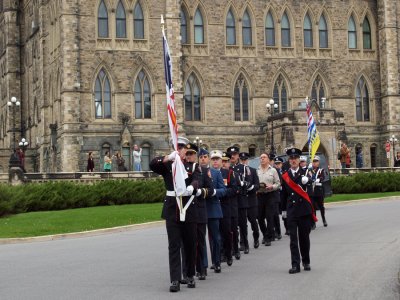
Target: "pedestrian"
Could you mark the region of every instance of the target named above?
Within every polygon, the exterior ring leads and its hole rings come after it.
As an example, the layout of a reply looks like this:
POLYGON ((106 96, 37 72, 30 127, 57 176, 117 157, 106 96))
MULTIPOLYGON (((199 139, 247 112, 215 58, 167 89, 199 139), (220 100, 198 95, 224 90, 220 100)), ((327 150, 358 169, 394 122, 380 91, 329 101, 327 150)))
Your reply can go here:
POLYGON ((25 156, 24 151, 20 148, 18 148, 16 153, 19 159, 20 165, 21 168, 24 173, 26 173, 25 166, 24 167, 25 161, 25 156))
POLYGON ((150 169, 163 177, 165 186, 167 191, 165 199, 163 203, 162 218, 166 220, 166 227, 168 239, 169 262, 170 278, 171 281, 170 292, 178 292, 180 289, 180 281, 182 278, 182 265, 181 246, 183 245, 185 255, 184 257, 186 269, 184 276, 188 277, 187 288, 195 288, 196 284, 194 278, 195 273, 196 243, 197 209, 195 196, 201 187, 199 183, 201 179, 201 171, 198 166, 194 166, 191 173, 188 173, 188 177, 185 181, 187 188, 184 196, 177 197, 174 187, 172 168, 173 161, 179 156, 181 160, 185 160, 186 150, 186 146, 189 142, 186 138, 178 137, 178 150, 172 152, 168 155, 154 158, 150 164, 150 169), (179 208, 178 201, 182 201, 182 207, 187 207, 184 220, 179 219, 181 211, 179 208))
POLYGON ((116 160, 118 173, 119 172, 127 171, 126 170, 125 164, 124 166, 125 161, 120 152, 118 151, 116 155, 116 160))
POLYGON ((134 170, 137 171, 142 171, 141 163, 142 149, 143 148, 139 148, 138 145, 135 144, 134 146, 133 155, 134 170))
POLYGON ((104 164, 103 169, 104 167, 104 172, 111 172, 112 164, 112 157, 110 157, 109 151, 106 151, 105 153, 104 160, 104 164))
POLYGON ((270 246, 275 237, 274 226, 275 228, 275 222, 274 218, 275 214, 279 215, 279 191, 281 184, 277 170, 270 164, 270 156, 265 152, 260 155, 260 165, 257 171, 260 184, 259 183, 260 188, 258 190, 257 195, 259 206, 258 222, 263 236, 263 243, 266 246, 270 246), (267 221, 267 225, 265 225, 265 220, 267 221))
POLYGON ((342 170, 346 168, 346 163, 349 158, 350 160, 350 151, 344 142, 342 145, 338 154, 338 159, 340 160, 341 164, 342 170))
POLYGON ((356 168, 362 168, 363 166, 363 158, 362 149, 358 149, 356 156, 356 168))
POLYGON ((307 157, 305 156, 300 156, 300 165, 299 163, 300 168, 304 169, 302 170, 307 170, 307 157))
POLYGON ((396 155, 394 162, 394 167, 400 167, 400 152, 397 152, 396 155))
POLYGON ((87 168, 87 172, 94 172, 94 161, 93 157, 92 152, 90 152, 88 153, 87 168))
MULTIPOLYGON (((308 171, 308 176, 310 179, 312 185, 310 189, 310 197, 315 209, 315 215, 317 209, 319 209, 322 217, 324 227, 328 226, 325 216, 324 199, 324 190, 323 183, 325 178, 325 174, 324 169, 319 167, 320 163, 320 156, 314 156, 312 164, 312 169, 308 171)), ((315 225, 314 223, 313 229, 315 229, 315 225)))
POLYGON ((350 168, 351 166, 351 161, 350 152, 350 148, 346 156, 346 163, 345 161, 346 165, 346 168, 350 168))
POLYGON ((309 179, 306 175, 306 172, 299 167, 299 160, 301 154, 301 150, 296 148, 291 148, 286 151, 289 158, 290 169, 282 175, 283 183, 282 188, 284 204, 283 202, 284 211, 281 213, 287 216, 288 227, 290 232, 290 241, 291 261, 292 267, 289 271, 290 274, 294 274, 300 272, 300 262, 302 262, 305 271, 310 271, 310 240, 309 236, 313 222, 317 221, 313 211, 313 206, 307 192, 307 190, 310 185, 309 179))

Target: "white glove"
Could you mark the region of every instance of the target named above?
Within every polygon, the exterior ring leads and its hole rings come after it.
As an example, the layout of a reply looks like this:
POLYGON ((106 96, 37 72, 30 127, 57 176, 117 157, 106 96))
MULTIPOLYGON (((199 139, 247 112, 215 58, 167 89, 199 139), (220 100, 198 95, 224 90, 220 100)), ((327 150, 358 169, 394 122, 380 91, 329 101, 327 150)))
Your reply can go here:
POLYGON ((287 212, 286 211, 282 211, 282 218, 287 218, 287 212))
POLYGON ((198 189, 196 193, 196 195, 198 198, 201 194, 201 189, 198 189))
POLYGON ((176 151, 174 151, 168 155, 168 160, 170 161, 174 161, 177 155, 178 155, 180 154, 176 151))
POLYGON ((244 185, 244 181, 241 181, 240 184, 243 188, 244 185))
POLYGON ((251 191, 254 187, 254 185, 251 185, 247 190, 247 191, 251 191))
POLYGON ((315 180, 316 183, 320 183, 320 179, 319 178, 315 180))
POLYGON ((192 185, 188 185, 190 186, 187 186, 186 191, 187 195, 192 195, 194 190, 194 187, 192 185))
POLYGON ((307 184, 309 180, 307 176, 303 176, 301 180, 302 184, 307 184))
POLYGON ((216 190, 214 188, 212 196, 215 196, 216 194, 216 190))

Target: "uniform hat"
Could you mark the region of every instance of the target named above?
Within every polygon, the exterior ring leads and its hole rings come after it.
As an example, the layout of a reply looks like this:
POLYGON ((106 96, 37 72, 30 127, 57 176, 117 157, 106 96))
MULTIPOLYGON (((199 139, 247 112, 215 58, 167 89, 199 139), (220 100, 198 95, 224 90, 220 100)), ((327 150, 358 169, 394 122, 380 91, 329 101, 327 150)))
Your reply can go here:
POLYGON ((211 151, 210 159, 211 157, 211 159, 214 158, 221 158, 222 160, 222 152, 218 150, 215 150, 211 151))
POLYGON ((231 155, 226 152, 223 152, 222 155, 222 159, 223 161, 227 161, 230 160, 231 156, 231 155))
POLYGON ((198 152, 198 148, 196 144, 190 143, 188 143, 185 148, 188 150, 186 151, 187 153, 190 152, 196 153, 198 152))
MULTIPOLYGON (((189 142, 189 140, 187 138, 183 137, 178 137, 177 144, 180 145, 184 145, 184 146, 188 144, 189 142)), ((172 138, 169 141, 169 143, 172 147, 173 143, 173 139, 172 138)))
POLYGON ((283 163, 283 159, 280 157, 275 157, 274 162, 277 163, 283 163))
POLYGON ((209 155, 209 153, 206 149, 202 148, 200 148, 198 152, 198 155, 199 157, 205 155, 209 155))
POLYGON ((231 154, 235 153, 239 153, 240 151, 239 147, 235 146, 232 146, 227 149, 227 153, 231 155, 231 154))
POLYGON ((302 152, 300 149, 294 148, 289 148, 288 150, 287 148, 286 154, 290 157, 292 157, 299 158, 302 152))
POLYGON ((300 156, 300 162, 303 162, 301 161, 306 162, 307 161, 307 157, 305 156, 300 156))
POLYGON ((313 161, 320 161, 320 157, 318 156, 314 156, 313 161))
POLYGON ((242 160, 247 160, 249 157, 250 156, 249 153, 243 152, 242 151, 239 155, 239 158, 242 160))

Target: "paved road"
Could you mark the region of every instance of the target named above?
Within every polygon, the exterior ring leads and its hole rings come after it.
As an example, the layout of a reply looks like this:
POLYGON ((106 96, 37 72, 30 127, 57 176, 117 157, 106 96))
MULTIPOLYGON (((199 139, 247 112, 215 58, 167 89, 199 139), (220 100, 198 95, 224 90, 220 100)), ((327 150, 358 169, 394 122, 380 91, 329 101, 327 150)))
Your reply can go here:
POLYGON ((285 237, 280 241, 274 242, 271 247, 262 246, 258 249, 253 249, 239 261, 234 261, 233 267, 227 267, 225 263, 221 274, 210 273, 206 281, 197 282, 197 289, 189 289, 183 286, 179 294, 168 293, 169 284, 166 234, 163 225, 149 228, 114 234, 54 241, 7 245, 0 245, 0 299, 187 299, 287 299, 399 299, 398 274, 400 266, 400 200, 395 200, 330 206, 327 211, 328 228, 318 226, 311 236, 311 261, 312 271, 293 275, 287 273, 290 266, 289 239, 285 237))

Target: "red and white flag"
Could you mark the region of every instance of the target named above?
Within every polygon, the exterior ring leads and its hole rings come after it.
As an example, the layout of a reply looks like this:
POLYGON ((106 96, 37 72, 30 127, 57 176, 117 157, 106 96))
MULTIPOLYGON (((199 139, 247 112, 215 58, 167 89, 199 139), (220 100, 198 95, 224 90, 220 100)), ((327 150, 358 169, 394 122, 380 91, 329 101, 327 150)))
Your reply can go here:
MULTIPOLYGON (((172 80, 172 65, 170 53, 168 44, 164 30, 162 30, 163 38, 164 68, 165 74, 166 86, 167 104, 168 120, 170 132, 174 149, 177 150, 178 134, 177 113, 176 115, 174 92, 172 80)), ((175 190, 177 196, 182 196, 186 191, 186 185, 185 180, 188 176, 184 166, 178 154, 172 164, 173 178, 175 190)))

